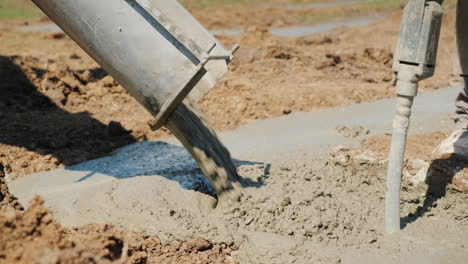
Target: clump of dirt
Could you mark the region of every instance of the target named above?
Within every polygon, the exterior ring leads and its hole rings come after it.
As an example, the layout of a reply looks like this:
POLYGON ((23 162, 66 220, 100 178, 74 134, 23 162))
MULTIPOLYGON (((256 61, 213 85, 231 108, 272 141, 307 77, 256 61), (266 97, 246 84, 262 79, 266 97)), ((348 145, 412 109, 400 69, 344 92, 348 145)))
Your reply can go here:
POLYGON ((370 130, 362 126, 354 126, 350 127, 346 126, 338 126, 336 129, 337 134, 338 134, 344 137, 351 138, 355 138, 364 136, 369 134, 370 132, 370 130))
POLYGON ((56 263, 60 262, 75 263, 90 261, 98 262, 105 260, 85 253, 83 247, 79 247, 63 237, 63 230, 60 225, 53 221, 47 210, 42 206, 43 202, 40 198, 35 198, 31 203, 30 207, 24 213, 8 207, 0 209, 0 262, 5 263, 56 263))
MULTIPOLYGON (((331 151, 330 156, 312 160, 291 162, 287 164, 272 164, 261 180, 264 187, 253 190, 238 204, 225 213, 225 220, 237 230, 245 230, 250 234, 276 234, 268 236, 284 248, 282 253, 274 247, 266 247, 266 252, 258 263, 275 263, 281 254, 284 261, 293 259, 327 263, 340 263, 340 258, 332 260, 331 255, 336 257, 339 253, 329 253, 339 248, 354 248, 382 249, 393 254, 398 254, 400 247, 393 248, 386 242, 388 238, 383 232, 385 190, 386 160, 381 158, 374 152, 363 149, 352 149, 342 146, 331 151), (329 249, 328 253, 317 253, 325 248, 329 249)), ((429 180, 425 182, 414 183, 408 175, 404 176, 402 188, 402 222, 404 226, 411 226, 401 234, 422 234, 431 230, 439 234, 444 232, 444 223, 457 226, 459 232, 465 235, 468 230, 467 214, 468 210, 468 192, 459 190, 455 182, 444 181, 450 174, 441 173, 437 176, 427 176, 437 180, 429 180)), ((264 168, 255 165, 241 167, 241 175, 258 175, 264 168)), ((267 242, 256 237, 264 235, 251 235, 252 244, 241 248, 241 256, 245 251, 254 254, 248 247, 255 245, 264 248, 257 240, 267 242)), ((449 242, 457 244, 458 238, 447 238, 449 242)), ((432 237, 420 243, 433 243, 432 237)), ((424 247, 415 246, 414 250, 424 250, 424 247)), ((414 241, 406 237, 411 245, 415 245, 414 241)))
POLYGON ((91 254, 114 260, 119 260, 124 263, 235 263, 234 258, 230 255, 234 256, 237 249, 233 244, 213 244, 204 239, 198 238, 163 246, 158 238, 153 236, 148 236, 120 229, 105 224, 103 225, 92 225, 84 227, 68 229, 65 234, 72 242, 79 244, 95 244, 94 248, 90 248, 91 254))

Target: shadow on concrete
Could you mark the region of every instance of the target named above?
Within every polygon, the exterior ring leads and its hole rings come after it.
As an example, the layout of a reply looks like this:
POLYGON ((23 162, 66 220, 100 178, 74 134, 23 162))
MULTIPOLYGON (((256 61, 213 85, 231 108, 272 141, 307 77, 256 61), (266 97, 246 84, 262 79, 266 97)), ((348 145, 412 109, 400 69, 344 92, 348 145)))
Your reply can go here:
POLYGON ((468 162, 466 159, 456 155, 452 155, 449 157, 440 159, 436 159, 432 161, 427 172, 425 183, 429 186, 426 191, 425 199, 422 206, 418 206, 415 212, 403 217, 401 221, 401 228, 405 228, 409 224, 414 222, 419 218, 432 210, 430 209, 437 207, 437 201, 446 195, 448 185, 452 183, 453 179, 457 173, 468 167, 468 162))
MULTIPOLYGON (((156 177, 163 177, 178 182, 181 187, 188 190, 198 191, 212 196, 216 196, 216 192, 189 153, 185 148, 158 141, 147 141, 136 143, 123 148, 115 152, 112 156, 90 161, 77 165, 65 168, 68 170, 79 171, 88 171, 86 175, 75 181, 82 182, 100 174, 111 176, 117 179, 123 179, 141 176, 156 177)), ((263 173, 254 180, 247 178, 242 178, 240 182, 244 188, 260 188, 263 184, 263 178, 267 176, 271 164, 266 164, 263 173)), ((255 162, 233 159, 236 167, 245 165, 264 164, 260 162, 255 162)))

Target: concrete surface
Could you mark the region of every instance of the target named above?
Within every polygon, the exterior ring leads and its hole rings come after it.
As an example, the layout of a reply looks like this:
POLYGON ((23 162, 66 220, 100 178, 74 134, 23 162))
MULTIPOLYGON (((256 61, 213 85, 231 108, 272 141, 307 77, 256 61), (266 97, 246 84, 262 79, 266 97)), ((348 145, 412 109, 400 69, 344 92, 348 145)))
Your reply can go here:
MULTIPOLYGON (((293 160, 300 157, 318 155, 337 145, 359 146, 364 138, 391 132, 391 122, 394 110, 394 99, 385 99, 369 103, 359 104, 343 107, 319 110, 307 113, 294 113, 282 117, 252 122, 236 130, 220 133, 220 137, 236 160, 237 165, 245 164, 268 163, 287 160, 293 160), (353 138, 341 136, 335 129, 340 126, 353 127, 362 126, 370 130, 370 133, 353 138)), ((10 184, 10 190, 24 202, 30 199, 34 193, 44 194, 56 191, 69 184, 79 186, 135 177, 154 175, 177 182, 186 190, 201 190, 207 193, 212 193, 208 183, 201 175, 196 164, 187 152, 175 138, 169 138, 159 141, 150 141, 137 143, 119 149, 110 156, 66 168, 24 177, 10 184)), ((438 131, 450 131, 453 127, 451 117, 454 111, 454 100, 460 87, 442 89, 432 92, 424 93, 416 97, 409 134, 438 131)))
MULTIPOLYGON (((186 151, 173 138, 164 140, 137 143, 117 150, 112 155, 62 169, 26 176, 9 183, 10 191, 25 205, 35 194, 39 194, 46 200, 46 205, 54 211, 54 216, 66 225, 81 225, 89 223, 108 223, 158 235, 165 243, 175 239, 181 240, 200 234, 210 239, 244 241, 247 248, 243 257, 254 263, 277 263, 273 257, 279 249, 288 250, 288 240, 292 251, 301 248, 306 252, 319 249, 324 252, 313 254, 335 254, 342 255, 347 264, 360 262, 350 261, 345 249, 325 248, 319 244, 262 232, 247 233, 234 230, 232 225, 226 224, 231 213, 222 211, 217 217, 210 208, 215 202, 212 189, 186 151), (268 261, 256 255, 251 256, 247 249, 257 242, 261 243, 268 261), (272 236, 282 241, 280 246, 275 244, 272 236)), ((248 165, 250 170, 260 169, 265 176, 270 165, 310 159, 327 152, 331 147, 341 144, 357 147, 364 138, 389 132, 394 110, 394 99, 387 99, 374 102, 304 113, 294 113, 278 118, 253 122, 234 131, 219 133, 222 139, 230 150, 238 165, 248 165), (371 131, 355 137, 346 137, 337 132, 337 126, 355 127, 362 126, 371 131)), ((453 102, 460 88, 447 88, 422 94, 416 98, 410 134, 451 130, 453 126, 450 117, 454 110, 453 102)), ((251 195, 260 194, 268 197, 281 191, 289 180, 280 178, 278 188, 273 184, 266 188, 260 182, 245 187, 251 195)), ((393 246, 399 239, 390 239, 388 243, 393 246)), ((329 179, 329 187, 333 189, 334 179, 329 179)), ((341 194, 343 201, 349 200, 347 194, 341 194)), ((242 223, 251 224, 247 217, 242 223)), ((444 246, 438 244, 433 247, 438 249, 444 246)), ((252 171, 251 176, 261 175, 252 171)), ((375 202, 369 201, 370 205, 377 206, 375 202)), ((415 256, 409 254, 405 260, 415 256)), ((376 216, 373 221, 381 222, 376 216)), ((333 194, 334 200, 340 194, 333 194)), ((367 199, 358 196, 356 200, 367 199)), ((302 259, 310 256, 304 253, 302 259)), ((286 255, 281 261, 288 261, 286 255)), ((367 260, 364 254, 360 259, 367 260)), ((372 188, 381 188, 379 184, 372 188)), ((375 254, 367 258, 372 260, 375 254)), ((280 196, 274 199, 284 199, 280 196)))

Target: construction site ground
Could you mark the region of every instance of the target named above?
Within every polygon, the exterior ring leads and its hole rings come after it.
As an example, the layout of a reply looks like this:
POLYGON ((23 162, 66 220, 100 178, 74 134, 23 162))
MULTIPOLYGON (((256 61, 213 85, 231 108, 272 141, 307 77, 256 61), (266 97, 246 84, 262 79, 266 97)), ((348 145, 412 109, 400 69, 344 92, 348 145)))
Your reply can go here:
POLYGON ((55 31, 38 32, 30 28, 50 27, 50 21, 40 16, 0 20, 0 241, 0 263, 93 263, 348 263, 430 263, 462 263, 468 256, 468 178, 465 162, 454 158, 434 157, 431 150, 454 129, 451 117, 454 110, 453 102, 460 88, 454 29, 454 11, 449 0, 446 9, 435 76, 421 83, 409 140, 402 188, 402 231, 393 235, 384 235, 383 222, 386 166, 393 112, 394 83, 391 67, 404 1, 389 1, 397 6, 368 5, 363 1, 344 1, 340 4, 318 1, 322 6, 297 5, 297 1, 220 1, 218 5, 210 1, 184 1, 190 10, 208 29, 230 33, 216 36, 228 47, 238 42, 241 46, 230 71, 199 104, 232 153, 240 173, 245 179, 245 193, 240 203, 213 210, 213 191, 190 156, 165 129, 154 132, 148 126, 151 116, 66 35, 55 31), (314 34, 301 35, 312 27, 321 29, 314 34), (357 18, 368 22, 353 25, 357 18))

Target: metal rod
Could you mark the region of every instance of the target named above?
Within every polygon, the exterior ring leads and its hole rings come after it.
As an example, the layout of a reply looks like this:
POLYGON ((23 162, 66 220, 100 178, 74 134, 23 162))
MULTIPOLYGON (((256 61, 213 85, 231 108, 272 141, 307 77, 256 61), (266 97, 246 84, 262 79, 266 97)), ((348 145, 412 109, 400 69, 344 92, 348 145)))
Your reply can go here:
MULTIPOLYGON (((401 179, 404 162, 404 155, 408 128, 410 123, 411 109, 413 102, 414 96, 398 95, 397 99, 396 112, 393 122, 393 129, 391 146, 390 150, 386 189, 385 214, 385 229, 387 233, 392 233, 400 230, 400 197, 401 179)), ((399 80, 396 87, 412 86, 417 90, 417 84, 399 80)))

